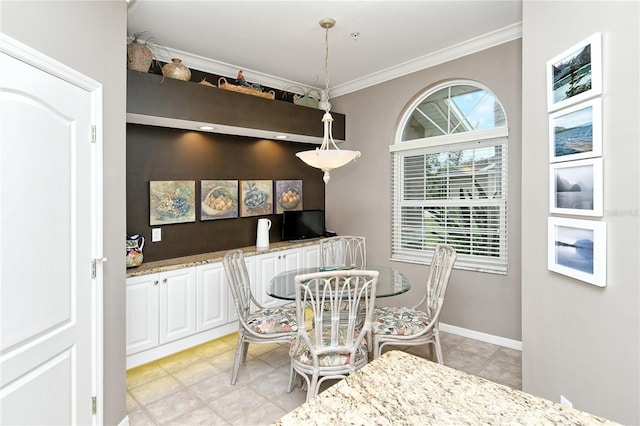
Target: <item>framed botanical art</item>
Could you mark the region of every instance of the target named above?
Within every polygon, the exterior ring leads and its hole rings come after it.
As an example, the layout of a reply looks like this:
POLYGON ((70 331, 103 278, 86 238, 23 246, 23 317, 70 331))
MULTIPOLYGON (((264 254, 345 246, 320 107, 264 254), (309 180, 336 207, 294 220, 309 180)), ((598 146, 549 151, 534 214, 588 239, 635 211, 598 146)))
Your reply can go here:
POLYGON ((273 213, 273 180, 244 180, 240 182, 240 216, 245 217, 263 215, 268 215, 273 213))
POLYGON ((555 213, 588 216, 603 216, 603 187, 602 158, 597 158, 559 163, 551 163, 550 168, 550 212, 555 213))
POLYGON ((150 226, 180 223, 195 222, 195 181, 191 180, 187 181, 150 181, 150 226))
POLYGON ((275 194, 276 204, 275 202, 276 209, 275 213, 280 214, 287 210, 303 210, 303 203, 302 180, 275 180, 275 194))
POLYGON ((602 156, 602 125, 601 100, 597 98, 586 101, 553 113, 549 115, 549 138, 550 162, 565 161, 602 156))
POLYGON ((201 201, 201 214, 200 219, 201 221, 221 219, 234 218, 238 218, 238 180, 203 180, 201 183, 201 189, 200 193, 201 201))
POLYGON ((548 222, 548 269, 603 288, 606 284, 606 223, 602 222, 554 217, 549 217, 548 222))
POLYGON ((601 36, 599 32, 591 36, 561 53, 547 62, 547 89, 548 111, 558 110, 601 94, 602 90, 601 36))

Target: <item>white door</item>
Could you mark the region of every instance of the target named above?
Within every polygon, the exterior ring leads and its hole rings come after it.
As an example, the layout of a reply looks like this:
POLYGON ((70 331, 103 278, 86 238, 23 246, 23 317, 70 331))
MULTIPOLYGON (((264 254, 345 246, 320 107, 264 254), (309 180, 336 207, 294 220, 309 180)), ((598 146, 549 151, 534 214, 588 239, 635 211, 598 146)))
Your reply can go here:
POLYGON ((155 347, 159 344, 159 278, 158 274, 147 275, 129 278, 126 281, 126 352, 127 356, 155 347))
POLYGON ((218 262, 210 264, 197 266, 196 293, 196 332, 205 331, 228 323, 228 286, 226 282, 225 272, 222 263, 218 262))
POLYGON ((91 136, 96 113, 94 101, 100 100, 98 83, 88 91, 89 79, 4 36, 0 40, 0 109, 0 325, 0 424, 90 424, 98 421, 92 413, 92 399, 98 379, 95 348, 92 338, 101 335, 95 310, 99 296, 96 289, 97 279, 92 278, 92 261, 99 244, 101 224, 95 208, 101 194, 97 190, 94 161, 99 158, 91 136), (81 79, 85 88, 78 87, 81 79))

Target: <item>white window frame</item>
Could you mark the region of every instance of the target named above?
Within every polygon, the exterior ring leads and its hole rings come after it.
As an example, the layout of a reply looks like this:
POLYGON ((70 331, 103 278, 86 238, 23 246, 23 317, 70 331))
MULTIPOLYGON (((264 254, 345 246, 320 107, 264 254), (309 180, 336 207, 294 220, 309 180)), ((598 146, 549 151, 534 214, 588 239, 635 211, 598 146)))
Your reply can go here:
MULTIPOLYGON (((499 226, 497 231, 499 238, 499 256, 483 256, 463 253, 459 253, 455 268, 490 273, 507 274, 508 254, 507 238, 508 176, 508 125, 497 127, 488 130, 472 131, 405 141, 401 141, 404 129, 416 107, 432 94, 447 87, 461 85, 478 87, 483 90, 489 90, 476 82, 466 81, 450 81, 430 89, 420 96, 407 108, 396 133, 396 143, 390 147, 392 170, 391 169, 392 187, 391 260, 411 263, 430 264, 435 244, 425 244, 422 249, 403 247, 402 211, 403 207, 424 207, 436 205, 446 207, 465 205, 470 207, 489 206, 499 208, 499 226), (489 146, 500 146, 502 150, 500 197, 489 199, 470 199, 466 200, 444 199, 423 199, 419 200, 405 199, 404 192, 404 158, 412 156, 477 148, 489 146)), ((498 97, 493 97, 499 102, 498 97)))

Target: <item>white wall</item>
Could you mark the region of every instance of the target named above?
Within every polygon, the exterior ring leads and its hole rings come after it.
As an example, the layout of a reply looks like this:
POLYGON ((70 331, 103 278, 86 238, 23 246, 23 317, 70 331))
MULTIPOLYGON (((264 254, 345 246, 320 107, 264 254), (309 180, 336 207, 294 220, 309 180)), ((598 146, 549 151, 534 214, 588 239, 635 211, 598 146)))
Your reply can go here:
POLYGON ((523 9, 523 89, 522 236, 523 390, 556 401, 563 395, 577 408, 626 424, 640 424, 640 376, 639 195, 639 100, 640 2, 586 1, 557 2, 525 1, 523 9), (603 94, 604 217, 590 219, 607 223, 607 287, 601 288, 547 270, 547 220, 549 216, 548 169, 548 116, 546 104, 545 65, 547 61, 596 32, 602 32, 603 94))
POLYGON ((340 97, 332 99, 333 109, 347 115, 347 139, 342 148, 360 150, 363 156, 354 163, 333 171, 326 192, 327 226, 340 234, 363 235, 367 238, 367 257, 371 264, 392 264, 409 278, 413 286, 407 294, 379 301, 380 304, 413 304, 423 293, 428 266, 396 262, 390 262, 390 161, 389 146, 394 143, 394 137, 400 117, 413 99, 427 88, 444 80, 457 79, 475 80, 488 88, 500 99, 507 114, 509 129, 509 271, 507 276, 456 270, 452 274, 441 319, 444 323, 516 341, 521 340, 520 242, 521 74, 521 42, 517 40, 340 97))
POLYGON ((104 158, 104 252, 109 261, 105 263, 104 300, 104 401, 98 402, 103 404, 104 414, 104 424, 118 424, 126 415, 125 392, 126 388, 125 365, 125 268, 123 252, 125 231, 125 128, 126 94, 126 4, 124 0, 110 1, 26 1, 22 2, 2 1, 0 5, 0 31, 86 75, 103 84, 104 158))

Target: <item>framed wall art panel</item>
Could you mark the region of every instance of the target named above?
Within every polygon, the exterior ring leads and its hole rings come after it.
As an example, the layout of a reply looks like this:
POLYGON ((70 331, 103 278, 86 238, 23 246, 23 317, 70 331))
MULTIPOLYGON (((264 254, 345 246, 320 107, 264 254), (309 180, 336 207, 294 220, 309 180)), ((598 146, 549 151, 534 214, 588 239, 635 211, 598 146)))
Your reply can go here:
POLYGON ((601 287, 606 286, 606 223, 602 222, 555 217, 549 217, 548 222, 548 269, 555 272, 601 287))
POLYGON ((602 158, 590 159, 551 164, 549 181, 550 185, 550 213, 588 216, 603 216, 603 163, 602 158))
POLYGON ((547 89, 548 111, 558 110, 601 94, 602 90, 601 33, 596 33, 554 57, 547 62, 547 89))
POLYGON ((596 98, 553 113, 549 115, 549 140, 550 162, 567 161, 602 156, 602 121, 601 100, 596 98))

